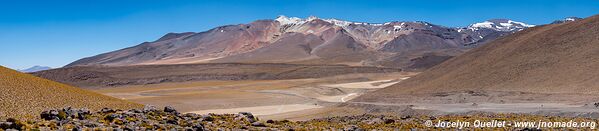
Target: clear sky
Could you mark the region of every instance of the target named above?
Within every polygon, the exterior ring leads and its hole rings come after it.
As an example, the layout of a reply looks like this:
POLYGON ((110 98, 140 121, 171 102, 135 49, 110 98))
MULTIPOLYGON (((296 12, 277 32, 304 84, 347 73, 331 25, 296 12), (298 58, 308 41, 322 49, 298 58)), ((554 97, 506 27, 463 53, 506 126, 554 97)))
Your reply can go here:
POLYGON ((404 0, 387 1, 383 0, 347 0, 331 1, 305 0, 243 0, 235 1, 217 0, 213 1, 201 0, 88 0, 42 0, 38 1, 22 0, 4 1, 0 5, 0 44, 2 49, 0 53, 0 65, 15 69, 20 69, 38 65, 60 67, 78 59, 135 45, 147 41, 152 41, 169 32, 201 32, 221 25, 246 23, 259 19, 273 19, 280 15, 293 16, 305 18, 312 15, 324 18, 335 18, 352 21, 379 23, 391 21, 425 21, 440 25, 453 27, 466 26, 472 23, 494 18, 506 18, 531 24, 545 24, 568 16, 587 17, 599 13, 599 0, 404 0))

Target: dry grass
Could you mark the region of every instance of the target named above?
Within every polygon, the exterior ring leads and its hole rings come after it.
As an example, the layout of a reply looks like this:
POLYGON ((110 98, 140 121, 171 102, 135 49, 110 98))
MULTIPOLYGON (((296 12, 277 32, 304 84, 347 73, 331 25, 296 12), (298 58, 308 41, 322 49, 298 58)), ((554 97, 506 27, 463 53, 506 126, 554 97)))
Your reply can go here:
POLYGON ((37 119, 39 112, 49 109, 54 109, 66 107, 87 108, 93 110, 98 110, 105 107, 120 109, 139 108, 143 106, 140 104, 134 103, 103 95, 56 82, 22 73, 0 66, 0 117, 15 117, 21 119, 37 119))

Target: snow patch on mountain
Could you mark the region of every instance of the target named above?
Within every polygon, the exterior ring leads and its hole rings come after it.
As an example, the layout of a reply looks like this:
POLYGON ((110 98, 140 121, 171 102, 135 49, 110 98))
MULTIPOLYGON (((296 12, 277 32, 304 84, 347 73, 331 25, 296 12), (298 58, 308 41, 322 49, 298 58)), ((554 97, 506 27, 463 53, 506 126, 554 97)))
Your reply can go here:
POLYGON ((313 16, 311 16, 305 19, 303 19, 296 17, 289 17, 282 15, 279 16, 279 17, 274 20, 278 21, 281 25, 299 25, 315 20, 321 20, 326 22, 331 23, 338 26, 345 27, 353 24, 354 25, 363 25, 380 26, 387 25, 391 23, 392 22, 384 23, 374 23, 358 22, 354 22, 341 20, 332 18, 330 19, 324 19, 313 16))
POLYGON ((291 24, 296 25, 300 25, 306 22, 306 21, 300 18, 296 17, 289 17, 281 15, 282 16, 280 16, 274 20, 278 21, 281 25, 289 25, 291 24))
POLYGON ((583 18, 575 17, 567 17, 561 20, 557 20, 551 23, 552 24, 556 24, 570 22, 580 20, 583 18))
POLYGON ((373 23, 359 22, 355 22, 347 21, 336 19, 321 19, 321 20, 334 24, 338 26, 345 27, 353 24, 354 25, 364 25, 377 26, 381 26, 386 25, 391 23, 373 23))
POLYGON ((532 25, 521 22, 505 19, 494 19, 492 20, 488 20, 483 22, 471 24, 471 25, 467 27, 472 30, 476 30, 480 28, 484 28, 491 29, 499 31, 516 31, 521 30, 525 28, 533 27, 536 25, 532 25))
POLYGON ((566 18, 565 21, 575 21, 577 19, 571 18, 566 18))
POLYGON ((334 24, 338 26, 343 26, 341 27, 349 26, 351 24, 357 24, 357 23, 346 21, 335 19, 321 19, 324 21, 334 24))
POLYGON ((40 71, 52 69, 51 67, 45 66, 39 66, 37 65, 26 69, 18 70, 18 71, 26 73, 28 73, 40 71))

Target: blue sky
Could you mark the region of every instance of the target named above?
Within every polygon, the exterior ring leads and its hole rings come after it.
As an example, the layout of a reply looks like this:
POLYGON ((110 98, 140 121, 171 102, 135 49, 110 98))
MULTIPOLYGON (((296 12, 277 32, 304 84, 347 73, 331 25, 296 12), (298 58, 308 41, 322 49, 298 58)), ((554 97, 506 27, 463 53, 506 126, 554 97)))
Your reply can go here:
POLYGON ((493 18, 507 18, 531 24, 543 24, 569 16, 587 17, 599 13, 599 0, 505 0, 497 1, 489 0, 485 1, 473 0, 410 0, 406 1, 400 0, 391 1, 381 0, 346 0, 342 1, 294 0, 244 0, 234 1, 218 0, 214 1, 190 0, 87 0, 42 0, 38 1, 20 0, 18 1, 3 1, 0 7, 0 44, 3 48, 0 52, 0 65, 15 69, 20 69, 38 65, 44 65, 54 67, 60 67, 78 59, 135 45, 147 41, 152 41, 169 32, 201 32, 221 25, 246 23, 259 19, 273 19, 279 15, 293 16, 305 18, 312 15, 324 18, 335 18, 352 21, 379 23, 390 21, 426 21, 436 24, 455 27, 482 21, 493 18))

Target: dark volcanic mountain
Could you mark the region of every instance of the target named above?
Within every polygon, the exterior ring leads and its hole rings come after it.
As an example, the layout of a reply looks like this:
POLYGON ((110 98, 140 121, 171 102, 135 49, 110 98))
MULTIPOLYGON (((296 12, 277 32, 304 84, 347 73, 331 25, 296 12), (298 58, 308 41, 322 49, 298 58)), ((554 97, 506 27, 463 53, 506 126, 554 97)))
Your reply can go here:
POLYGON ((506 100, 505 96, 524 99, 523 102, 530 102, 534 100, 551 101, 545 98, 553 96, 551 100, 560 101, 571 101, 576 98, 582 101, 596 101, 599 93, 599 69, 599 34, 599 15, 588 18, 566 23, 546 25, 525 30, 499 39, 444 62, 414 77, 392 86, 359 97, 354 101, 379 102, 383 101, 390 102, 400 102, 402 94, 409 94, 413 96, 420 94, 433 94, 433 96, 426 99, 430 101, 456 93, 456 97, 450 100, 457 101, 466 100, 467 96, 476 97, 478 101, 483 101, 487 102, 496 100, 502 102, 506 100), (506 94, 496 95, 488 94, 484 92, 507 92, 506 94), (594 99, 584 99, 580 96, 587 96, 594 97, 594 99), (569 95, 577 97, 562 97, 565 95, 569 95), (534 93, 539 93, 539 95, 530 95, 534 93))
POLYGON ((338 64, 372 66, 385 66, 419 68, 429 67, 463 52, 469 49, 500 37, 533 26, 505 19, 496 19, 474 24, 468 27, 460 28, 445 27, 424 22, 392 22, 376 24, 371 23, 351 22, 334 19, 323 19, 312 17, 305 19, 281 16, 274 20, 259 20, 248 24, 230 25, 219 27, 201 33, 170 33, 153 42, 146 42, 139 45, 78 60, 66 66, 78 66, 101 65, 113 66, 128 65, 163 64, 204 63, 222 63, 235 62, 258 63, 286 63, 309 64, 338 64))

